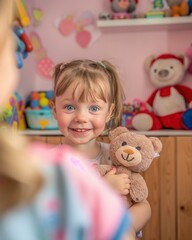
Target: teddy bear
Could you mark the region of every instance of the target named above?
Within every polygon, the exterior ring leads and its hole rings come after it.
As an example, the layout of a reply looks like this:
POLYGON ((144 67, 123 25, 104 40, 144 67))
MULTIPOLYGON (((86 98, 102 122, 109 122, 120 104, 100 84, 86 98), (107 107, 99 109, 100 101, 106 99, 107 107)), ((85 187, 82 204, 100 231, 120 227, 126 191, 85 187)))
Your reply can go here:
POLYGON ((111 4, 111 8, 113 12, 112 17, 114 19, 122 19, 133 18, 135 15, 133 13, 136 9, 136 5, 138 2, 138 0, 110 0, 111 4))
POLYGON ((169 6, 171 11, 171 15, 174 17, 177 16, 187 16, 189 13, 189 5, 187 1, 185 0, 167 0, 167 2, 169 6))
POLYGON ((99 165, 95 166, 102 177, 114 167, 116 168, 116 174, 124 173, 128 174, 130 181, 131 179, 129 194, 125 197, 129 208, 136 202, 140 202, 146 200, 148 196, 148 189, 145 181, 141 174, 148 169, 154 158, 158 156, 162 149, 162 144, 159 138, 155 137, 148 137, 129 130, 125 127, 119 126, 109 132, 110 146, 110 158, 113 165, 99 165))
POLYGON ((147 110, 138 112, 132 119, 132 125, 134 129, 139 130, 159 130, 163 128, 168 129, 192 129, 192 109, 190 108, 192 103, 192 89, 186 86, 179 84, 182 82, 189 65, 189 58, 185 55, 180 56, 168 53, 157 56, 152 55, 147 58, 144 65, 145 69, 149 75, 151 83, 158 88, 149 96, 146 102, 147 110))

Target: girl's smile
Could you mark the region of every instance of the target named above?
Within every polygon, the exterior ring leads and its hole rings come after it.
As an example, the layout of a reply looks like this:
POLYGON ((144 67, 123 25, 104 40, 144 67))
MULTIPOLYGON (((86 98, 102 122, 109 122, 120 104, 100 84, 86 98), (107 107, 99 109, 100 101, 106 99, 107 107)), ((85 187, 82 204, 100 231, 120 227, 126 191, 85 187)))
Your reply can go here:
POLYGON ((69 128, 69 132, 70 131, 75 135, 79 137, 83 137, 90 133, 92 129, 80 128, 69 128))

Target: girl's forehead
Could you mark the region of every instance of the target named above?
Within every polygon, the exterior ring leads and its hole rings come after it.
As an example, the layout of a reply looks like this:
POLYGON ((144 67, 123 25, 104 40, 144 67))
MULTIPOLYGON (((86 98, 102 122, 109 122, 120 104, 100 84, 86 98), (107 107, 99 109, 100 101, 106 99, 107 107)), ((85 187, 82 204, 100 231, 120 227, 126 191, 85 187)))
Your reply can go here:
POLYGON ((76 79, 78 80, 75 80, 65 88, 62 95, 65 97, 80 101, 95 102, 99 100, 103 100, 103 101, 107 102, 107 91, 106 86, 105 88, 103 84, 103 88, 97 81, 92 81, 91 84, 87 82, 80 79, 76 79))

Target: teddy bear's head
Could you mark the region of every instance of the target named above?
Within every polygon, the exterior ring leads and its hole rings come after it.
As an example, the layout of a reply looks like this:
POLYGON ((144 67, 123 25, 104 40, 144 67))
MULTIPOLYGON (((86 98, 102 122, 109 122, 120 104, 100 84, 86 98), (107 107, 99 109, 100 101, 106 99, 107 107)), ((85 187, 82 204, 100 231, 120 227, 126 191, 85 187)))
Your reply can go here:
POLYGON ((157 87, 159 88, 176 85, 177 84, 182 82, 189 65, 189 60, 187 56, 185 55, 177 56, 173 54, 162 54, 162 55, 156 57, 156 56, 152 55, 147 58, 144 64, 145 69, 148 74, 149 74, 151 82, 157 87))
POLYGON ((147 137, 144 135, 140 135, 134 132, 129 131, 126 127, 117 127, 117 128, 110 132, 109 134, 110 142, 111 140, 110 147, 110 154, 113 165, 118 166, 122 166, 126 167, 135 172, 142 172, 146 170, 148 168, 157 153, 158 155, 162 149, 162 144, 160 140, 158 138, 154 137, 147 137))

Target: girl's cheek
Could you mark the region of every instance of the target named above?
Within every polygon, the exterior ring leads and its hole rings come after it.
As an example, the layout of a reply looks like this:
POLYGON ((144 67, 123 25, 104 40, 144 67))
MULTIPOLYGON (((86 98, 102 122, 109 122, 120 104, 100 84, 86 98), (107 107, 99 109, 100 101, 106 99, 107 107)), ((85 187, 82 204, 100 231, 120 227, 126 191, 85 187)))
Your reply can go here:
POLYGON ((96 126, 100 127, 105 126, 106 120, 106 118, 104 117, 100 118, 94 118, 94 120, 95 126, 96 126))

